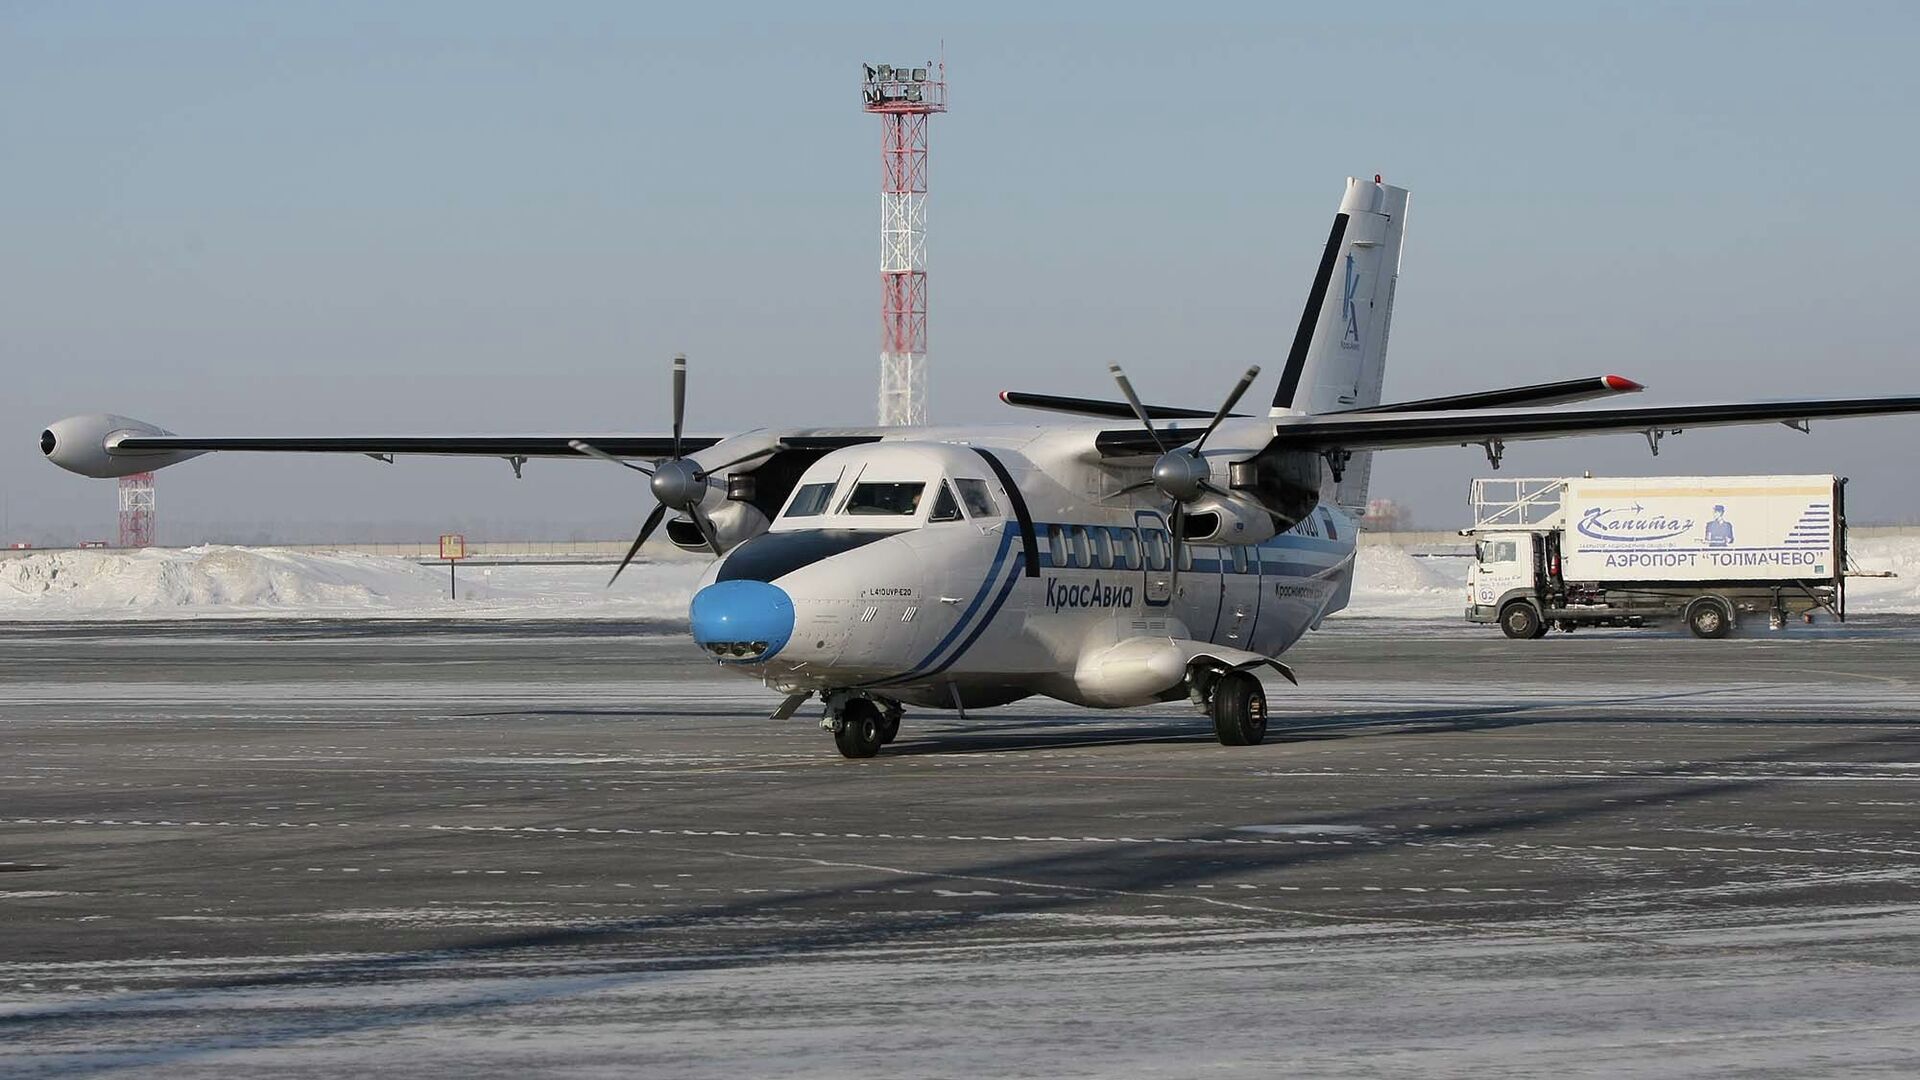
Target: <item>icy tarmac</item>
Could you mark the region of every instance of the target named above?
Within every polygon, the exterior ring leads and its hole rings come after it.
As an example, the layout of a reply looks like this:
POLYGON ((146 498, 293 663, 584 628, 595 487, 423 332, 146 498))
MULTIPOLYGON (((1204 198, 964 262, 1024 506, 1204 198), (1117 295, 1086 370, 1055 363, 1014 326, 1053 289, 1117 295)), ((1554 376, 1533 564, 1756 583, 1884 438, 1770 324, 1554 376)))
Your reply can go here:
POLYGON ((768 694, 714 672, 685 640, 624 622, 226 621, 0 626, 0 1075, 322 1076, 402 1068, 411 1076, 1326 1076, 1915 1075, 1920 1067, 1920 618, 1875 615, 1850 624, 1711 643, 1665 633, 1584 633, 1524 643, 1441 621, 1340 620, 1290 654, 1305 686, 1269 688, 1280 729, 1260 748, 1224 749, 1184 706, 1101 714, 1034 702, 973 717, 911 713, 898 742, 873 761, 843 762, 808 714, 773 723, 768 694))

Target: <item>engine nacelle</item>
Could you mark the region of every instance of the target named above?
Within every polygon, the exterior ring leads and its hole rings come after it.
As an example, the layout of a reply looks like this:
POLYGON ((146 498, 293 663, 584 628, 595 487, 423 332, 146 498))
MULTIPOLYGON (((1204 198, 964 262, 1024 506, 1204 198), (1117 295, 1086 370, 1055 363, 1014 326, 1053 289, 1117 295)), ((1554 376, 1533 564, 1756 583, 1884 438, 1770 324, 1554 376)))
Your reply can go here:
POLYGON ((1281 532, 1289 529, 1312 513, 1319 503, 1324 461, 1318 453, 1302 450, 1279 450, 1270 446, 1251 459, 1230 463, 1230 487, 1235 495, 1249 498, 1279 519, 1273 526, 1281 532))
POLYGON ((132 436, 166 436, 174 433, 143 422, 112 414, 89 414, 59 420, 49 426, 41 435, 41 448, 44 455, 57 466, 80 475, 97 478, 113 478, 154 470, 198 456, 199 451, 134 453, 116 450, 120 440, 132 436))
MULTIPOLYGON (((725 500, 723 495, 717 502, 710 496, 701 508, 723 553, 752 538, 768 531, 770 523, 765 514, 748 502, 725 500)), ((697 525, 690 518, 676 517, 666 521, 665 530, 670 541, 678 547, 691 552, 711 552, 697 525)))
POLYGON ((1182 537, 1189 542, 1232 545, 1257 544, 1273 537, 1278 530, 1273 515, 1247 498, 1223 498, 1217 495, 1207 494, 1194 502, 1187 504, 1182 513, 1182 537))

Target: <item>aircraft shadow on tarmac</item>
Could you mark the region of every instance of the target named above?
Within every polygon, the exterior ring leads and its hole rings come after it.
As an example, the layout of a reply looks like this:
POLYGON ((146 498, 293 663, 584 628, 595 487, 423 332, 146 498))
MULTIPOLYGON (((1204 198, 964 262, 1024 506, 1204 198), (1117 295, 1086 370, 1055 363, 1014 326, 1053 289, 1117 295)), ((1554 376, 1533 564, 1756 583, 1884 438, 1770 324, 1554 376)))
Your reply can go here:
MULTIPOLYGON (((1745 792, 1771 782, 1769 775, 1728 776, 1742 768, 1886 745, 1885 736, 1871 735, 1648 768, 1642 779, 1562 777, 1502 789, 1503 807, 1487 808, 1484 794, 1417 799, 1345 813, 1313 815, 1321 825, 1376 825, 1398 813, 1428 818, 1458 813, 1458 823, 1417 833, 1375 829, 1362 839, 1314 846, 1262 845, 1222 829, 1194 844, 1146 844, 1118 852, 1107 844, 942 869, 896 869, 874 864, 875 857, 828 860, 807 856, 720 851, 733 857, 799 866, 838 867, 868 875, 840 885, 701 906, 680 912, 487 936, 434 948, 318 961, 261 975, 194 980, 190 985, 10 1011, 0 1016, 0 1039, 25 1047, 39 1030, 52 1033, 196 1005, 217 1006, 208 996, 443 977, 449 965, 502 963, 597 946, 656 946, 658 934, 743 919, 766 920, 786 909, 808 918, 809 930, 718 950, 690 941, 690 955, 607 956, 592 975, 514 979, 494 971, 481 990, 459 989, 435 1001, 308 1013, 254 1009, 245 1031, 211 1035, 188 1032, 136 1048, 53 1054, 32 1063, 38 1076, 84 1075, 128 1067, 158 1067, 217 1054, 466 1018, 482 1012, 671 980, 680 973, 761 966, 850 950, 870 959, 888 946, 925 945, 931 936, 976 930, 994 916, 1045 914, 1118 897, 1173 898, 1163 891, 1254 871, 1271 874, 1337 863, 1411 844, 1466 843, 1622 811, 1636 801, 1675 805, 1745 792), (859 890, 883 890, 913 880, 1021 887, 1027 895, 984 895, 969 909, 922 910, 891 919, 858 912, 822 927, 820 905, 840 911, 859 890), (1714 775, 1676 784, 1672 778, 1703 769, 1714 775)), ((1283 909, 1226 902, 1207 909, 1213 914, 1267 922, 1416 923, 1426 929, 1469 930, 1487 924, 1460 917, 1283 909)), ((411 838, 334 847, 334 854, 390 854, 419 841, 411 838)), ((687 842, 638 841, 622 836, 612 854, 684 849, 687 842)), ((574 828, 613 823, 630 808, 613 808, 565 822, 574 828)))
MULTIPOLYGON (((1291 722, 1282 714, 1269 718, 1268 744, 1341 740, 1367 737, 1488 731, 1520 726, 1555 724, 1626 724, 1753 725, 1808 722, 1806 717, 1781 717, 1610 715, 1602 710, 1708 698, 1723 691, 1707 689, 1491 705, 1356 710, 1329 717, 1291 722)), ((920 730, 913 730, 913 715, 903 727, 901 740, 877 758, 953 753, 1015 753, 1113 745, 1213 741, 1210 723, 1203 716, 1172 716, 1120 723, 1098 714, 1076 714, 1009 717, 985 721, 974 717, 962 725, 943 716, 924 722, 920 730)), ((1898 716, 1846 719, 1849 725, 1910 726, 1914 721, 1898 716)), ((1795 689, 1782 683, 1782 691, 1795 689)))
MULTIPOLYGON (((1269 717, 1268 744, 1327 741, 1367 737, 1487 731, 1542 724, 1622 724, 1755 725, 1810 722, 1803 716, 1783 717, 1612 715, 1605 710, 1709 698, 1724 691, 1705 689, 1511 703, 1347 711, 1334 716, 1292 720, 1282 712, 1269 717)), ((1106 746, 1212 742, 1211 722, 1197 713, 1122 720, 1091 710, 1065 714, 975 715, 962 722, 950 713, 909 713, 899 740, 872 762, 883 765, 886 759, 948 754, 1023 753, 1106 746)), ((616 720, 652 716, 681 719, 696 715, 742 719, 739 709, 728 702, 706 706, 676 706, 670 709, 544 709, 466 713, 468 719, 566 717, 616 720)), ((1900 716, 1846 718, 1851 726, 1910 726, 1914 721, 1900 716)), ((1783 682, 1777 689, 1789 693, 1797 688, 1783 682)), ((859 763, 841 763, 840 767, 859 767, 859 763)))

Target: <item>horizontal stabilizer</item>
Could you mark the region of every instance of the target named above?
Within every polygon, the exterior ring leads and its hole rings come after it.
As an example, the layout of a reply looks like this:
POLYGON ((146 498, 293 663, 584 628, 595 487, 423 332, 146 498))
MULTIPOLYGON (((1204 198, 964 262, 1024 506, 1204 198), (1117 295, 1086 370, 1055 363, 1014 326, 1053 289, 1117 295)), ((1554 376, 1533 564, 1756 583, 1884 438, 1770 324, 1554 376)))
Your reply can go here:
POLYGON ((1339 411, 1334 414, 1430 412, 1455 410, 1505 408, 1571 403, 1644 390, 1642 384, 1618 375, 1605 375, 1385 404, 1339 411))
MULTIPOLYGON (((999 396, 1004 403, 1018 407, 1106 419, 1136 420, 1130 405, 1126 402, 1010 391, 1003 391, 999 396)), ((1213 410, 1154 405, 1144 405, 1151 419, 1210 419, 1214 414, 1213 410)), ((1243 416, 1236 413, 1229 416, 1243 416)))

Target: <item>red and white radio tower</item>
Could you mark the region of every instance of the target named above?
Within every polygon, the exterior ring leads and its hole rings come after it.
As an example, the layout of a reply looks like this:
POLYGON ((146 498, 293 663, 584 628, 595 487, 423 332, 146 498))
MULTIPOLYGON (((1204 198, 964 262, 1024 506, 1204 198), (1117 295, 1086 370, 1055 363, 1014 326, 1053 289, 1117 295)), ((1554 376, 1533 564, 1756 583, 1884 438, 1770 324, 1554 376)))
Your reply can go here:
POLYGON ((946 111, 944 60, 919 67, 898 67, 884 64, 864 65, 864 110, 882 117, 881 277, 882 281, 882 343, 879 400, 880 425, 918 425, 926 421, 927 370, 925 238, 929 115, 946 111))
POLYGON ((121 477, 118 482, 119 509, 118 524, 118 546, 122 548, 142 548, 152 545, 154 541, 155 488, 153 472, 142 472, 121 477))

